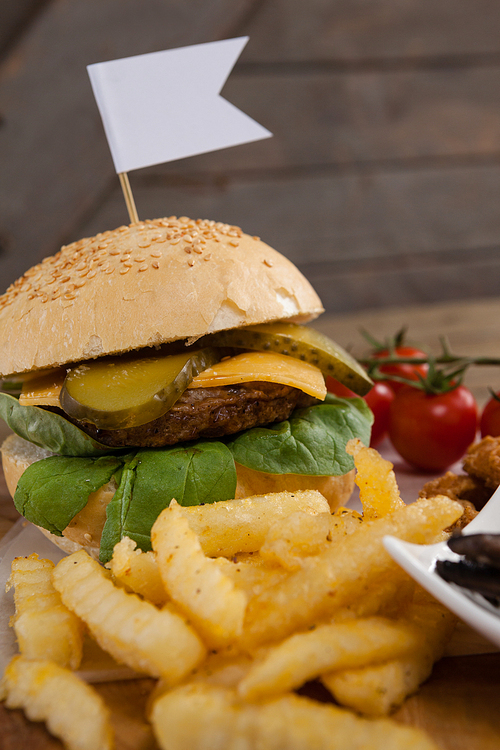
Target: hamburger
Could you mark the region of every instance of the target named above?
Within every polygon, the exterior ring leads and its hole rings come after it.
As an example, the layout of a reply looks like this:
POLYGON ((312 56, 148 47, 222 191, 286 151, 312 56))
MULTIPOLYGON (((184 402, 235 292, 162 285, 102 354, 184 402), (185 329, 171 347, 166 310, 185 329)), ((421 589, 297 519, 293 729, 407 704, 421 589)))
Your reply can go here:
POLYGON ((289 260, 260 240, 231 225, 205 220, 172 217, 132 224, 72 243, 27 271, 0 298, 0 414, 13 432, 2 445, 2 459, 7 485, 19 512, 68 552, 80 546, 104 562, 110 558, 114 544, 127 534, 143 549, 150 549, 150 529, 158 514, 173 500, 190 505, 282 490, 320 489, 334 510, 347 501, 353 489, 353 458, 345 453, 346 441, 357 436, 368 445, 372 415, 361 398, 341 399, 326 394, 325 375, 332 375, 362 396, 372 385, 364 370, 340 347, 306 325, 324 311, 320 300, 307 280, 289 260))

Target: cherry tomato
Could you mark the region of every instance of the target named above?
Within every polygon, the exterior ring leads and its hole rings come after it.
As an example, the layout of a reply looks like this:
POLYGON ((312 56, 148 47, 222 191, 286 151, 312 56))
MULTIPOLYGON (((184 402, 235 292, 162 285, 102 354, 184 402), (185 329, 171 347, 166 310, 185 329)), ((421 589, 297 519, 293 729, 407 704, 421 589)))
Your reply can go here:
MULTIPOLYGON (((426 363, 420 364, 415 364, 404 363, 400 364, 384 364, 379 367, 380 372, 388 375, 388 383, 396 394, 405 384, 391 379, 390 375, 394 375, 411 380, 419 380, 419 374, 425 377, 429 367, 426 363)), ((426 353, 419 349, 414 347, 401 345, 403 346, 396 346, 393 352, 386 349, 376 351, 373 355, 374 358, 381 358, 390 356, 393 353, 401 357, 412 358, 416 358, 427 357, 426 353)))
MULTIPOLYGON (((386 435, 388 431, 389 421, 389 410, 390 404, 394 397, 394 393, 387 383, 379 381, 375 383, 364 399, 374 414, 374 423, 372 427, 370 446, 374 447, 379 444, 386 435)), ((344 398, 358 397, 355 393, 335 379, 327 375, 326 382, 327 390, 335 395, 344 398)))
POLYGON ((325 380, 327 391, 339 397, 344 398, 351 398, 358 396, 354 392, 347 387, 331 376, 327 376, 325 380))
POLYGON ((500 436, 500 392, 498 392, 487 402, 482 412, 480 420, 480 426, 481 436, 484 437, 488 435, 495 437, 496 436, 500 436))
POLYGON ((461 458, 470 444, 474 441, 477 429, 477 405, 471 392, 464 386, 460 386, 441 394, 428 394, 421 389, 405 386, 398 391, 390 407, 389 437, 395 449, 409 463, 420 469, 439 472, 444 470, 461 458))
POLYGON ((379 444, 388 433, 390 405, 394 398, 394 393, 387 383, 379 381, 375 383, 364 399, 374 414, 374 423, 372 427, 370 446, 375 447, 379 444))

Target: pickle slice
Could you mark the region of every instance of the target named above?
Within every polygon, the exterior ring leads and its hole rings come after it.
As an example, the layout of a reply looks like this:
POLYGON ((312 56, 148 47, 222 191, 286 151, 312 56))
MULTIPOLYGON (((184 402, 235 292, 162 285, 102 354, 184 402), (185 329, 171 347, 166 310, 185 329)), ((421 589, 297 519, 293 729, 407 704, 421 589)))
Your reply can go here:
POLYGON ((109 357, 82 364, 69 371, 65 379, 60 396, 61 407, 70 417, 91 423, 101 429, 126 429, 143 425, 163 415, 171 408, 191 382, 199 373, 217 363, 224 354, 223 350, 209 347, 172 355, 153 354, 109 357))
POLYGON ((297 324, 277 322, 277 323, 261 324, 209 334, 198 342, 212 346, 225 346, 263 351, 270 351, 291 356, 314 365, 320 369, 325 376, 330 375, 359 395, 363 395, 369 391, 373 384, 366 372, 352 356, 325 335, 310 327, 297 324))

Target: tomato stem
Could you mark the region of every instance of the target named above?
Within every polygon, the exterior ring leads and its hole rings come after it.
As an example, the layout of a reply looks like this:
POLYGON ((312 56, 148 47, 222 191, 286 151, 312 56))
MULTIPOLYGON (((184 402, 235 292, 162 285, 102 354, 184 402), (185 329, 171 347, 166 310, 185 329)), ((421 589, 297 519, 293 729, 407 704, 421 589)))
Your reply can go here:
POLYGON ((500 366, 500 358, 490 357, 473 357, 457 356, 445 354, 434 357, 429 356, 423 357, 411 357, 399 356, 395 354, 384 356, 379 356, 375 357, 371 356, 357 358, 358 362, 366 366, 375 365, 398 364, 427 364, 432 360, 437 364, 448 364, 461 363, 467 367, 471 365, 487 365, 500 366))

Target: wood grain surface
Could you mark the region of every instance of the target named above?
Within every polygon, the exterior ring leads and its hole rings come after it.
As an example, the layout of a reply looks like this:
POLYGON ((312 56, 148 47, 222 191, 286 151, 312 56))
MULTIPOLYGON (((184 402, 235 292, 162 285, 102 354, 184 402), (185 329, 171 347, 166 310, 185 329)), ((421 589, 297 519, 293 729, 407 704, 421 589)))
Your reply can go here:
MULTIPOLYGON (((395 720, 423 728, 433 737, 441 750, 497 750, 500 746, 500 714, 497 709, 500 686, 500 654, 493 646, 491 652, 443 658, 435 667, 432 675, 415 696, 410 697, 394 716, 395 720)), ((359 328, 364 328, 381 337, 392 334, 403 325, 408 325, 412 339, 434 351, 439 347, 438 336, 447 334, 456 353, 465 354, 500 356, 500 299, 469 302, 376 310, 345 316, 325 315, 317 321, 316 327, 324 331, 344 346, 360 352, 365 347, 359 328)), ((155 684, 153 680, 141 679, 96 685, 97 689, 111 709, 117 750, 159 750, 145 717, 148 698, 155 684)), ((0 747, 4 750, 18 750, 29 747, 33 750, 58 750, 63 746, 47 733, 43 725, 27 721, 21 711, 7 711, 0 703, 0 747)), ((500 387, 500 371, 498 367, 477 367, 469 372, 466 380, 481 404, 486 400, 489 386, 500 387)), ((1 477, 0 482, 0 534, 5 533, 18 518, 1 477)), ((480 641, 478 650, 488 650, 488 645, 480 641)), ((315 696, 316 686, 311 686, 310 693, 315 696)), ((465 638, 474 635, 465 629, 465 638)))
POLYGON ((233 222, 277 247, 301 267, 318 287, 327 310, 337 314, 380 307, 495 296, 499 277, 500 205, 500 5, 493 0, 372 0, 309 0, 210 0, 16 0, 0 2, 0 281, 3 288, 41 258, 57 251, 61 244, 126 223, 128 217, 86 72, 88 63, 246 34, 251 38, 221 93, 273 132, 274 138, 132 173, 131 182, 142 219, 174 214, 233 222))

